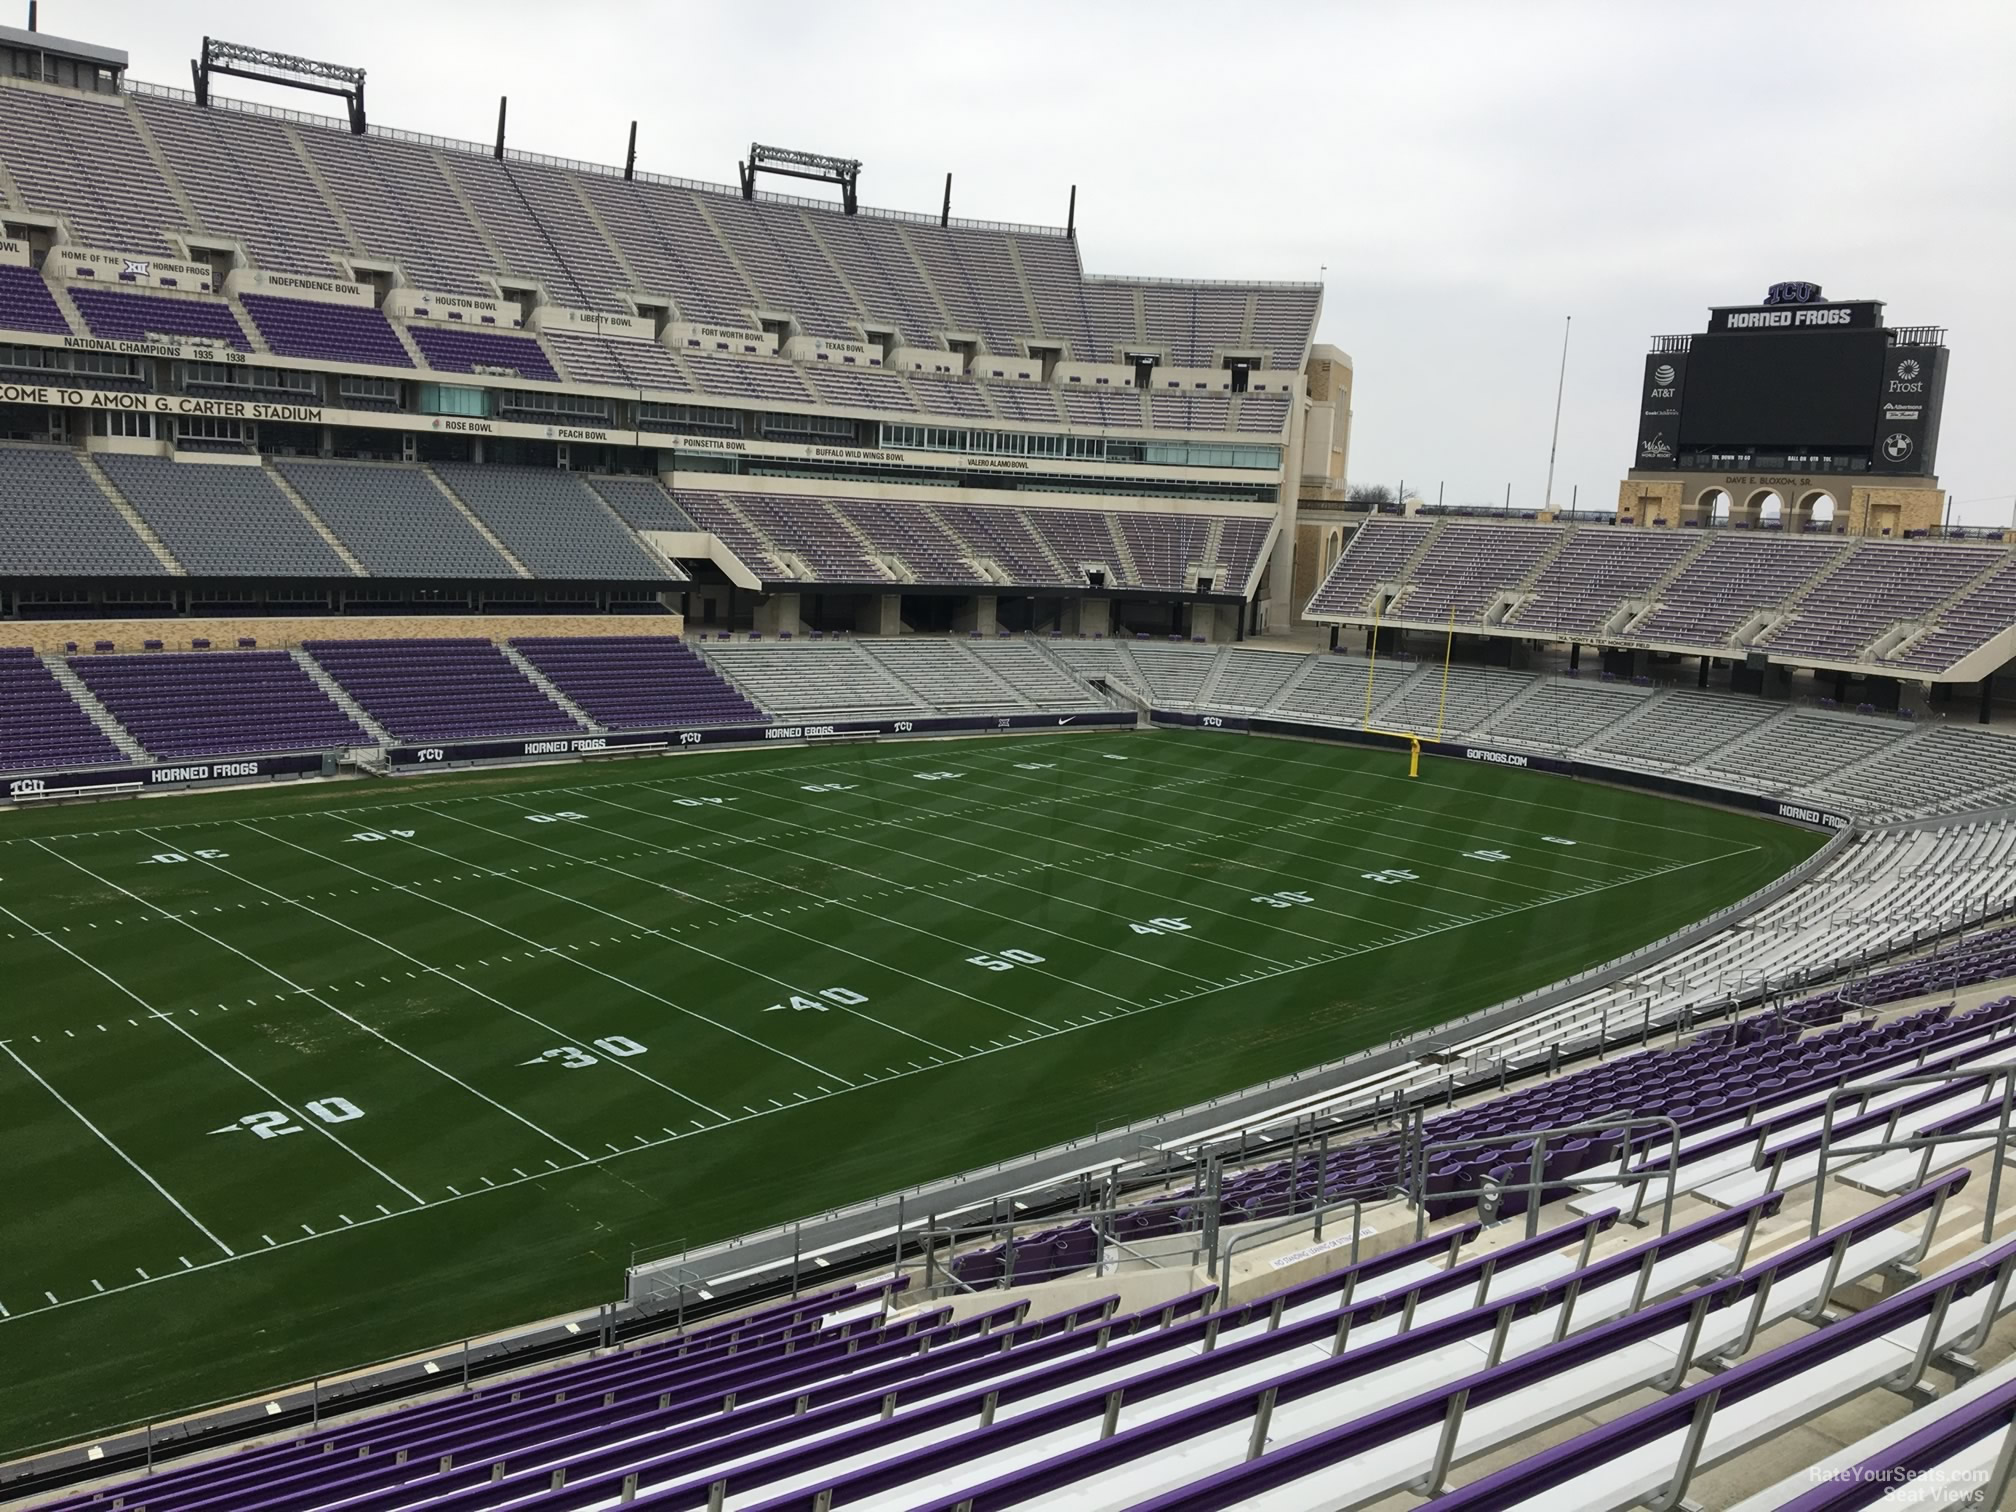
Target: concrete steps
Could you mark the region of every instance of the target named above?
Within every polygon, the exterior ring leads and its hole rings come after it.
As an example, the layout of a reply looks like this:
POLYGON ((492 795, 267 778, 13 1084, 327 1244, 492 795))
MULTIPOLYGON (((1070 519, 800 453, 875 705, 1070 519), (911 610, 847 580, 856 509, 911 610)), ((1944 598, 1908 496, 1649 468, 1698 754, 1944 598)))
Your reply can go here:
POLYGON ((376 722, 306 650, 294 647, 288 654, 330 699, 382 746, 398 744, 398 738, 376 722))
POLYGON ((516 649, 500 641, 497 647, 509 661, 552 702, 589 731, 603 734, 603 729, 581 708, 568 697, 516 649))
POLYGON ((173 556, 153 530, 134 508, 88 452, 78 453, 79 464, 133 531, 170 573, 187 577, 187 570, 173 556))
POLYGON ((61 653, 42 653, 40 658, 44 665, 97 726, 129 759, 142 762, 153 760, 152 756, 141 744, 94 695, 61 653))

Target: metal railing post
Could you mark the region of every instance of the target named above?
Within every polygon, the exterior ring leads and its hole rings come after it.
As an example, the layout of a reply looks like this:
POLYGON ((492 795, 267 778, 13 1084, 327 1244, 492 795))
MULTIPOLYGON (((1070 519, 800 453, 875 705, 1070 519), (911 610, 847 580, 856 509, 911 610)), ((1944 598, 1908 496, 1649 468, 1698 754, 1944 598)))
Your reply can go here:
POLYGON ((1982 1244, 1991 1242, 1996 1219, 2001 1184, 2011 1123, 2012 1103, 2016 1103, 2016 1069, 2004 1073, 2002 1097, 1998 1120, 1998 1135, 1993 1153, 1983 1224, 1982 1244))

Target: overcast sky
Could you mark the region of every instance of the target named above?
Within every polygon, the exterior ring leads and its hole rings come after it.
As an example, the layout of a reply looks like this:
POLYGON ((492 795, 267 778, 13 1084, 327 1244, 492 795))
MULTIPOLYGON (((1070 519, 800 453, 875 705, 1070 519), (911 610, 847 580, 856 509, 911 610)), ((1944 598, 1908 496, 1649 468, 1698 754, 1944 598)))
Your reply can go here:
MULTIPOLYGON (((1709 304, 1751 302, 1782 278, 1818 281, 1830 296, 1885 299, 1892 323, 1947 325, 1952 356, 1939 468, 1961 519, 2008 523, 2016 506, 2016 449, 2006 444, 2016 400, 2016 5, 2004 0, 1502 3, 1004 3, 675 5, 634 0, 409 0, 397 6, 231 0, 43 0, 43 29, 128 49, 135 78, 185 85, 203 33, 365 67, 374 122, 487 142, 506 93, 514 147, 616 164, 634 116, 642 168, 725 182, 752 139, 862 159, 864 203, 935 212, 950 170, 955 215, 1061 225, 1072 183, 1088 272, 1326 281, 1320 337, 1352 353, 1358 377, 1352 479, 1446 488, 1449 501, 1536 503, 1543 490, 1563 316, 1574 316, 1554 496, 1607 507, 1631 458, 1640 365, 1649 335, 1701 330, 1709 304)), ((228 93, 278 97, 230 80, 228 93)))

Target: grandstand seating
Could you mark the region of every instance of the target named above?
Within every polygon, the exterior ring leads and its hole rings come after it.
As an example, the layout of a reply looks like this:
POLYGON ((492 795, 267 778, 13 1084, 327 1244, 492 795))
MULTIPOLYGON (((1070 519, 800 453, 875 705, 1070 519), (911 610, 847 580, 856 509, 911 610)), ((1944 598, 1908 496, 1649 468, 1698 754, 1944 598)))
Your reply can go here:
POLYGON ((929 637, 907 637, 875 643, 872 655, 884 671, 913 692, 920 706, 952 712, 991 712, 1024 707, 1023 700, 1009 684, 978 661, 959 642, 929 637))
POLYGON ((304 649, 376 723, 405 741, 427 741, 484 736, 582 732, 582 726, 519 671, 491 641, 466 639, 401 639, 306 642, 304 649))
MULTIPOLYGON (((687 319, 743 327, 750 307, 789 312, 807 334, 853 338, 862 322, 900 330, 908 346, 935 351, 942 329, 977 332, 988 354, 1018 354, 1029 342, 1061 343, 1076 359, 1114 362, 1124 347, 1163 347, 1174 366, 1213 367, 1224 349, 1265 349, 1270 369, 1293 371, 1305 360, 1320 297, 1314 286, 1201 285, 1085 278, 1074 241, 1055 234, 850 215, 670 182, 609 174, 389 135, 352 136, 336 122, 284 121, 236 107, 197 109, 184 93, 134 84, 124 98, 22 93, 0 133, 0 151, 30 207, 61 212, 89 246, 169 253, 163 232, 187 229, 179 192, 211 233, 242 240, 260 268, 342 277, 337 257, 357 253, 397 262, 418 290, 489 297, 495 276, 537 278, 561 304, 624 313, 624 292, 638 286, 668 290, 687 319), (86 159, 50 150, 52 140, 82 145, 86 159)), ((834 402, 987 417, 985 393, 961 382, 923 382, 919 399, 902 376, 821 366, 810 377, 834 402)), ((432 367, 449 372, 496 365, 551 382, 556 376, 536 342, 491 331, 415 324, 412 333, 432 367)), ((554 335, 563 365, 582 381, 690 388, 683 370, 643 343, 596 343, 554 335)), ((1286 397, 1251 393, 1233 405, 1194 395, 1180 415, 1165 404, 1158 425, 1278 434, 1286 423, 1286 397)), ((792 366, 701 360, 693 372, 708 392, 813 402, 792 366)), ((1142 396, 1130 389, 1073 393, 1087 424, 1141 426, 1142 396)), ((350 338, 304 324, 283 350, 337 352, 350 338)), ((1029 419, 1057 419, 1057 396, 1036 390, 1029 419)))
POLYGON ((411 369, 412 362, 385 314, 374 308, 247 294, 240 301, 269 348, 274 354, 411 369))
POLYGON ((1801 652, 1832 659, 1851 659, 1896 623, 1920 619, 1971 581, 2000 563, 2003 552, 1939 544, 1860 542, 1836 569, 1799 597, 1792 620, 1773 626, 1761 643, 1777 650, 1801 652))
POLYGON ((442 463, 434 471, 457 496, 534 575, 545 578, 630 579, 666 579, 684 576, 645 548, 578 477, 548 469, 442 463))
POLYGON ((219 300, 204 301, 80 285, 69 290, 71 298, 95 337, 134 341, 181 337, 205 339, 243 351, 250 350, 250 343, 231 306, 219 300))
POLYGON ((98 465, 171 553, 191 573, 225 576, 349 577, 352 573, 343 560, 261 468, 236 464, 183 462, 155 456, 110 453, 99 456, 98 465))
POLYGON ((535 338, 475 328, 415 323, 408 328, 411 336, 431 367, 440 371, 473 372, 480 368, 510 372, 527 379, 557 382, 559 377, 535 338))
MULTIPOLYGON (((1445 1490, 1450 1470, 1508 1446, 1534 1467, 1532 1482, 1492 1475, 1448 1494, 1457 1505, 1625 1506, 1624 1501, 1532 1501, 1536 1486, 1647 1463, 1626 1452, 1647 1413, 1685 1425, 1702 1387, 1632 1412, 1633 1394, 1683 1386, 1695 1362, 1721 1358, 1738 1402, 1804 1369, 1813 1399, 1836 1403, 1888 1376, 1914 1382, 1934 1351, 1913 1348, 1929 1324, 1935 1349, 1968 1348, 2016 1304, 2007 1284, 2016 1244, 2003 1244, 1884 1298, 1851 1322, 1805 1332, 1776 1352, 1759 1343, 1809 1325, 1836 1296, 1929 1253, 1945 1203, 1969 1184, 1965 1170, 1878 1204, 1805 1242, 1768 1248, 1752 1238, 1784 1201, 1772 1192, 1660 1234, 1625 1233, 1609 1214, 1557 1224, 1526 1240, 1487 1241, 1473 1222, 1347 1265, 1321 1278, 1229 1304, 1210 1286, 1127 1312, 1109 1295, 1044 1313, 1016 1300, 960 1318, 932 1300, 885 1319, 903 1278, 814 1295, 715 1326, 442 1399, 396 1415, 343 1423, 54 1504, 65 1512, 120 1505, 172 1512, 252 1503, 299 1512, 425 1505, 447 1512, 487 1512, 537 1497, 578 1509, 637 1499, 672 1511, 713 1506, 1281 1507, 1370 1504, 1417 1480, 1445 1490), (1553 1450, 1537 1430, 1619 1402, 1624 1414, 1553 1450), (1855 1347, 1889 1333, 1908 1346, 1871 1355, 1855 1347)), ((1730 1412, 1718 1450, 1769 1428, 1768 1415, 1730 1412)))
POLYGON ((1208 676, 1198 689, 1198 700, 1215 707, 1257 710, 1271 705, 1288 681, 1302 668, 1302 658, 1273 652, 1235 649, 1228 652, 1214 679, 1208 676))
POLYGON ((877 550, 900 559, 916 581, 936 583, 983 583, 988 580, 970 561, 970 547, 957 539, 919 506, 876 500, 834 499, 831 507, 877 550))
POLYGON ((123 753, 60 684, 32 649, 23 647, 0 647, 0 771, 23 772, 62 767, 83 767, 120 762, 123 753))
POLYGON ((150 753, 162 759, 363 746, 374 743, 284 651, 251 651, 76 657, 71 665, 95 697, 150 753))
POLYGON ((26 89, 10 92, 0 119, 0 153, 25 201, 36 209, 63 214, 76 238, 84 245, 142 255, 176 256, 166 232, 188 230, 187 219, 152 160, 124 100, 114 96, 26 89))
POLYGON ((178 184, 206 225, 226 228, 245 243, 260 268, 328 277, 339 273, 330 254, 348 247, 348 241, 298 157, 284 122, 248 113, 189 109, 185 104, 157 95, 134 95, 131 107, 174 172, 178 184))
POLYGON ((1357 614, 1366 612, 1374 590, 1382 585, 1402 581, 1410 560, 1426 545, 1437 526, 1431 522, 1409 520, 1396 522, 1372 521, 1360 528, 1311 599, 1309 613, 1357 614))
POLYGON ((621 340, 605 340, 598 337, 546 330, 541 335, 549 351, 569 377, 579 382, 676 391, 691 390, 691 383, 674 355, 655 343, 621 340))
POLYGON ((1101 702, 1031 643, 1019 640, 972 641, 967 648, 996 676, 1006 683, 1025 704, 1043 709, 1100 708, 1101 702))
POLYGON ((707 657, 755 701, 779 717, 790 719, 815 715, 854 716, 886 712, 914 712, 918 695, 891 676, 853 640, 833 640, 788 646, 766 642, 710 646, 707 657))
POLYGON ((25 267, 0 265, 0 328, 56 335, 71 335, 69 323, 51 293, 48 285, 40 273, 25 267))
POLYGON ((677 637, 598 636, 594 637, 517 637, 509 643, 548 680, 601 727, 612 730, 710 724, 759 724, 764 714, 677 637))
POLYGON ((1652 694, 1645 689, 1565 679, 1549 679, 1538 682, 1527 695, 1510 701, 1488 727, 1491 741, 1565 749, 1581 746, 1599 732, 1638 710, 1652 694))
POLYGON ((650 529, 681 532, 697 532, 701 527, 654 478, 585 475, 583 481, 628 524, 638 530, 650 529))
POLYGON ((1560 553, 1542 568, 1533 584, 1533 597, 1521 604, 1511 621, 1524 629, 1550 629, 1569 633, 1602 631, 1625 601, 1641 597, 1700 545, 1697 537, 1674 531, 1586 531, 1572 532, 1560 553))
POLYGON ((0 573, 59 577, 161 575, 169 570, 150 550, 82 466, 77 454, 65 448, 0 446, 0 495, 9 501, 10 516, 31 502, 36 516, 33 526, 16 515, 0 534, 0 573))
POLYGON ((1952 605, 1940 612, 1929 633, 1912 639, 1900 648, 1897 659, 1905 667, 1934 670, 1944 667, 2016 624, 2016 557, 2011 557, 1952 605))
POLYGON ((1905 739, 1911 732, 1901 724, 1841 714, 1800 710, 1763 726, 1752 735, 1721 749, 1703 761, 1709 769, 1753 775, 1762 781, 1790 788, 1803 787, 1846 765, 1863 760, 1905 739))
POLYGON ((515 577, 510 566, 430 480, 416 469, 393 465, 275 460, 275 468, 374 577, 515 577))
POLYGON ((1397 583, 1402 589, 1381 617, 1410 623, 1475 625, 1491 622, 1545 639, 1648 642, 1729 652, 1752 645, 1780 657, 1934 670, 1943 669, 2007 629, 2016 613, 2016 570, 2007 547, 1946 543, 1776 536, 1729 530, 1709 532, 1455 520, 1370 520, 1359 530, 1310 600, 1309 613, 1368 617, 1374 587, 1397 583))
POLYGON ((1084 582, 1081 574, 1058 565, 1037 535, 1031 513, 969 505, 938 504, 933 508, 938 518, 969 543, 976 555, 995 561, 1014 583, 1036 586, 1084 582))
POLYGON ((788 548, 810 568, 813 579, 834 582, 870 583, 891 581, 891 575, 863 549, 861 542, 822 500, 802 495, 744 494, 734 500, 741 513, 771 543, 788 548))
POLYGON ((1387 657, 1370 660, 1348 654, 1316 659, 1299 681, 1285 689, 1279 704, 1282 713, 1333 723, 1364 725, 1371 709, 1379 707, 1420 671, 1419 663, 1387 657))

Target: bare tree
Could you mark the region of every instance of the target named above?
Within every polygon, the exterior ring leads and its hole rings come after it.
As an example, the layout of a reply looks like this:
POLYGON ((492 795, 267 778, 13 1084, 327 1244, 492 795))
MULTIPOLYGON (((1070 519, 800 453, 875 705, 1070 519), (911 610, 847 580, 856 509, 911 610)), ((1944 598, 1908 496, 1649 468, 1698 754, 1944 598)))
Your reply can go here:
POLYGON ((1382 484, 1352 484, 1347 491, 1347 500, 1351 502, 1381 505, 1388 505, 1397 502, 1395 491, 1392 487, 1382 484))

